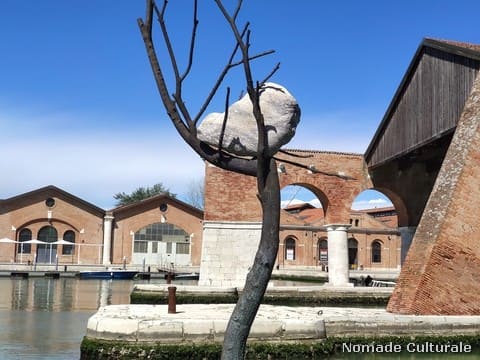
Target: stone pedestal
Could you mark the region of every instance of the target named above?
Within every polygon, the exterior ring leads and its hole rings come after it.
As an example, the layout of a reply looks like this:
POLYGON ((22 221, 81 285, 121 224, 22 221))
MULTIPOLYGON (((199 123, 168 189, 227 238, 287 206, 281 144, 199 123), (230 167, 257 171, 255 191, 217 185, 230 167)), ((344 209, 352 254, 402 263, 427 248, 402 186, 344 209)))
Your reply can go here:
POLYGON ((337 287, 354 286, 349 281, 348 243, 347 231, 350 225, 340 224, 327 225, 328 241, 328 271, 329 285, 337 287))

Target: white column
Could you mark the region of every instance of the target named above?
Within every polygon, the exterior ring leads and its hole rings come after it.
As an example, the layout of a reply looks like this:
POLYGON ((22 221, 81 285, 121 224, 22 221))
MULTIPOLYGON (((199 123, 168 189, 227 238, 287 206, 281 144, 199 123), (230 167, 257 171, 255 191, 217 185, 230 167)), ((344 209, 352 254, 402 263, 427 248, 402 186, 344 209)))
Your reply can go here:
POLYGON ((348 249, 348 242, 347 231, 350 225, 340 224, 327 225, 328 241, 328 276, 329 280, 328 285, 338 287, 353 286, 353 284, 349 282, 349 272, 348 249))
POLYGON ((106 215, 104 218, 104 224, 103 245, 103 259, 102 261, 103 265, 110 265, 111 263, 110 259, 111 247, 112 226, 112 222, 114 218, 114 217, 110 215, 106 215))

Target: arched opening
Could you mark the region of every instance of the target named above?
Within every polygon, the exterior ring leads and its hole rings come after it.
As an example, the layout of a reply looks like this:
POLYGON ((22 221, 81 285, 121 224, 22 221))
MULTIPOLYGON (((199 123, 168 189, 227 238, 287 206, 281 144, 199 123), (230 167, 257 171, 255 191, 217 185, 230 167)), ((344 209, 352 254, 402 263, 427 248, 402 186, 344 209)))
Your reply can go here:
POLYGON ((38 240, 48 243, 46 244, 37 244, 37 257, 36 259, 37 263, 54 263, 56 259, 57 253, 57 245, 52 243, 57 241, 58 237, 57 230, 52 226, 45 226, 40 229, 38 233, 38 240))
POLYGON ((296 242, 295 238, 291 237, 287 237, 285 241, 285 250, 284 259, 288 261, 294 261, 296 258, 296 242))
POLYGON ((325 212, 328 202, 324 194, 319 190, 310 185, 302 184, 291 184, 293 185, 288 185, 281 189, 281 206, 284 211, 298 219, 301 223, 314 224, 324 223, 325 212))
POLYGON ((357 269, 358 265, 358 241, 354 238, 349 238, 348 241, 348 257, 349 265, 350 269, 357 269))
POLYGON ((399 216, 397 208, 393 205, 402 202, 397 198, 393 199, 382 192, 373 189, 369 189, 362 192, 355 198, 353 203, 350 217, 352 220, 349 232, 358 242, 358 267, 367 269, 379 267, 382 263, 386 268, 397 269, 401 265, 402 237, 398 227, 399 221, 399 216))
MULTIPOLYGON (((64 244, 62 247, 62 255, 73 255, 74 251, 74 245, 64 244)), ((69 230, 64 233, 63 238, 66 241, 73 243, 75 243, 75 232, 71 230, 69 230)))
POLYGON ((372 263, 381 263, 382 261, 382 244, 380 240, 374 240, 371 245, 371 259, 372 263))
POLYGON ((170 223, 160 222, 147 225, 133 234, 133 253, 132 258, 134 264, 150 264, 159 266, 159 268, 169 268, 176 265, 188 265, 191 263, 190 248, 190 237, 186 231, 170 223))

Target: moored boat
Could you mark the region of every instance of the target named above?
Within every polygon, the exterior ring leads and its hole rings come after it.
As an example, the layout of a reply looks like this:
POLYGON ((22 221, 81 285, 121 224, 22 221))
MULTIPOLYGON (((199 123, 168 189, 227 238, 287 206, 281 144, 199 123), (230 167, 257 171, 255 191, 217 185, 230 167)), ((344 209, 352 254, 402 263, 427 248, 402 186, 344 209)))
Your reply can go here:
POLYGON ((80 279, 110 279, 129 280, 134 278, 138 273, 138 271, 127 270, 115 269, 108 269, 106 270, 80 271, 78 275, 80 279))

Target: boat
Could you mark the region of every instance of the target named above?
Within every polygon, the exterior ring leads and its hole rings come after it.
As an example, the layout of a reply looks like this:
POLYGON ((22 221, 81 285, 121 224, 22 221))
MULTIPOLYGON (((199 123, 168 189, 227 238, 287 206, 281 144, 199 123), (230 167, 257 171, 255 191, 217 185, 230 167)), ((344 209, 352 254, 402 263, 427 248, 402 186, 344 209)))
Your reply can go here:
POLYGON ((81 271, 77 274, 80 279, 107 279, 130 280, 134 278, 138 273, 138 271, 127 270, 119 269, 109 269, 105 270, 81 271))
MULTIPOLYGON (((170 278, 176 280, 198 280, 199 278, 199 273, 195 273, 194 272, 190 273, 170 273, 170 278)), ((168 279, 169 275, 169 273, 167 273, 163 275, 165 279, 168 279)))
POLYGON ((199 273, 176 273, 174 277, 174 279, 179 280, 199 280, 199 273))

